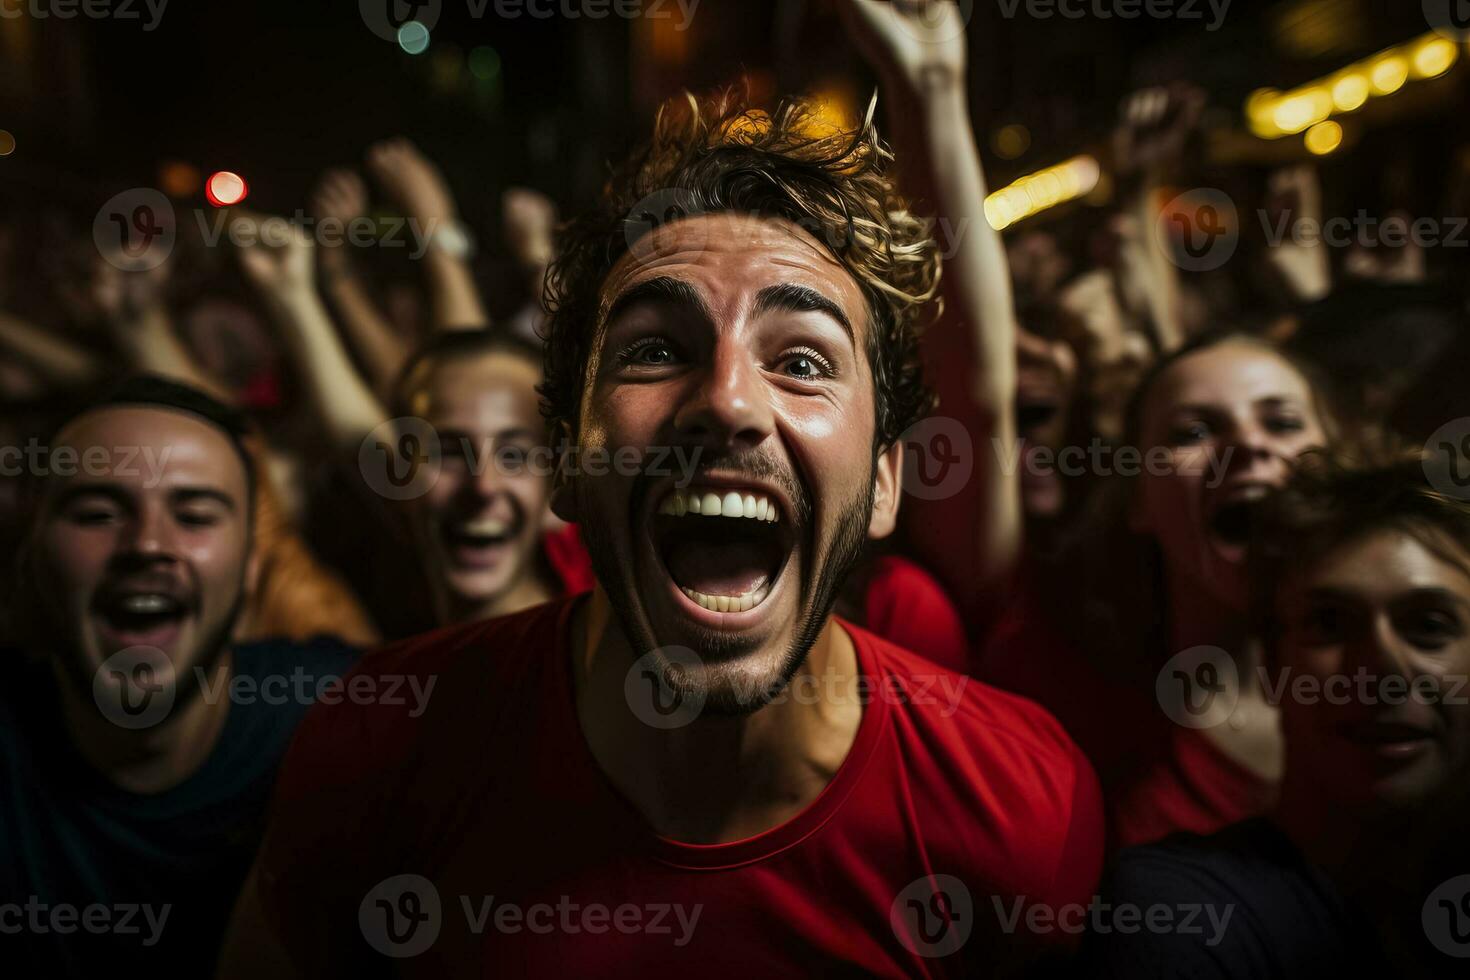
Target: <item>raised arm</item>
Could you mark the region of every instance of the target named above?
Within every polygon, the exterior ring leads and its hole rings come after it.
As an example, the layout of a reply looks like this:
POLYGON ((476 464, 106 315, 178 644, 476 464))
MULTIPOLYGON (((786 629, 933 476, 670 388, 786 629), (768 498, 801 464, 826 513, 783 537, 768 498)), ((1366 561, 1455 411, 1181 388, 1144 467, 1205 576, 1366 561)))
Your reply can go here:
POLYGON ((1015 442, 1016 320, 1003 241, 985 218, 984 203, 988 190, 969 119, 966 91, 966 46, 961 8, 951 0, 923 3, 844 0, 843 12, 855 39, 882 76, 891 119, 912 121, 911 136, 899 126, 899 169, 936 212, 936 236, 947 254, 942 284, 945 313, 925 337, 926 357, 941 400, 940 414, 962 422, 973 438, 974 475, 955 495, 935 501, 911 494, 905 502, 907 535, 918 553, 966 609, 975 610, 988 589, 1013 570, 1021 545, 1021 508, 1017 473, 1007 473, 1003 462, 1015 442))
POLYGON ((268 232, 257 236, 255 243, 239 250, 242 269, 279 325, 284 344, 305 385, 321 429, 334 448, 354 451, 364 438, 387 417, 385 411, 354 366, 314 285, 313 244, 301 229, 275 217, 268 232))
MULTIPOLYGON (((345 243, 333 247, 323 246, 316 249, 322 291, 335 310, 350 344, 358 355, 375 391, 385 397, 408 355, 408 345, 378 309, 352 259, 352 247, 345 243)), ((310 202, 311 211, 320 221, 336 221, 345 227, 363 219, 367 212, 367 189, 361 178, 351 170, 339 169, 325 173, 313 191, 310 202)))
POLYGON ((101 372, 94 358, 78 346, 18 317, 0 311, 0 348, 33 370, 47 386, 78 387, 96 380, 101 372))
POLYGON ((433 321, 437 329, 480 329, 490 323, 469 266, 471 244, 466 227, 460 222, 452 193, 437 167, 407 139, 399 138, 377 144, 368 151, 367 166, 374 179, 404 210, 407 218, 416 223, 414 239, 422 238, 426 250, 422 258, 429 281, 433 321))

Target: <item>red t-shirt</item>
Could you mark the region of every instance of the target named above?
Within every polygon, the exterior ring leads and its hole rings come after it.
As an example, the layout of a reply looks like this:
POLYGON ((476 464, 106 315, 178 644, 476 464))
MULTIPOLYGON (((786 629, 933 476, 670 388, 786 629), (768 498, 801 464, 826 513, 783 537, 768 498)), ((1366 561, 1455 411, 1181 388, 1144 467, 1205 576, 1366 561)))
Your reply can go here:
POLYGON ((938 581, 920 565, 899 556, 885 556, 875 561, 873 571, 866 584, 864 610, 866 628, 903 649, 919 652, 928 659, 958 673, 971 674, 969 644, 961 615, 938 581))
POLYGON ((1096 767, 1107 805, 1110 847, 1121 847, 1154 842, 1179 830, 1205 835, 1267 811, 1275 796, 1274 786, 1224 754, 1203 731, 1174 724, 1159 705, 1151 679, 1113 671, 1068 644, 1048 623, 1036 600, 1023 588, 986 645, 975 675, 988 683, 1032 699, 1054 714, 1096 767))
POLYGON ((435 680, 426 708, 412 718, 414 699, 317 705, 302 725, 280 775, 272 823, 261 852, 261 900, 287 946, 312 976, 361 975, 375 966, 405 976, 623 976, 756 977, 866 974, 897 977, 996 974, 1074 941, 1099 875, 1103 845, 1101 801, 1090 765, 1049 715, 1028 701, 961 677, 845 623, 872 692, 849 754, 821 795, 794 819, 757 836, 721 845, 691 845, 659 837, 603 776, 580 732, 571 684, 569 622, 575 599, 398 643, 368 657, 344 683, 383 693, 397 679, 401 695, 435 680), (413 958, 386 959, 382 944, 401 952, 431 939, 413 958), (938 915, 948 902, 950 926, 938 915))

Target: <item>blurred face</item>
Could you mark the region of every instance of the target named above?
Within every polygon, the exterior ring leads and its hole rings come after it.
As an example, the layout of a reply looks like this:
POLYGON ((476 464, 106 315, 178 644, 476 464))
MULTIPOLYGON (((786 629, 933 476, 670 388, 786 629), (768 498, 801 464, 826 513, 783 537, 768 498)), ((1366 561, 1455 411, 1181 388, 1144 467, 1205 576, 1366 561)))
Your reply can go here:
MULTIPOLYGON (((187 413, 148 407, 119 407, 96 410, 75 420, 60 434, 55 447, 74 450, 79 460, 106 463, 74 467, 76 474, 49 476, 31 546, 44 619, 65 672, 86 689, 104 661, 118 651, 142 645, 164 655, 149 660, 173 671, 182 689, 193 681, 195 667, 207 667, 221 655, 243 598, 249 551, 248 485, 245 468, 226 435, 210 424, 187 413)), ((53 450, 54 470, 62 470, 61 458, 53 450)))
POLYGON ((439 434, 444 461, 435 484, 414 506, 415 522, 430 576, 447 601, 452 619, 489 614, 496 603, 533 573, 550 487, 545 467, 539 476, 528 463, 528 455, 546 442, 535 386, 540 380, 539 370, 521 357, 499 353, 449 359, 430 366, 425 381, 409 400, 413 413, 429 422, 439 434))
POLYGON ((577 517, 585 526, 595 567, 638 655, 670 645, 684 646, 701 658, 697 668, 664 674, 707 694, 706 708, 733 714, 756 709, 796 672, 825 621, 837 589, 868 535, 888 534, 895 518, 899 448, 874 458, 875 392, 864 345, 868 313, 859 284, 818 242, 790 223, 731 214, 682 219, 655 230, 608 275, 600 298, 610 312, 589 360, 580 426, 581 448, 637 451, 651 464, 659 446, 697 461, 697 471, 687 486, 678 473, 578 477, 573 486, 577 517))
POLYGON ((1279 594, 1278 607, 1283 630, 1277 651, 1282 666, 1318 679, 1326 693, 1328 677, 1366 678, 1343 687, 1351 696, 1315 699, 1316 704, 1288 696, 1282 707, 1291 773, 1316 784, 1330 800, 1358 808, 1413 806, 1424 802, 1453 778, 1462 778, 1470 759, 1470 693, 1465 682, 1470 670, 1470 557, 1460 553, 1455 564, 1401 530, 1380 530, 1348 542, 1288 581, 1279 594))
POLYGON ((1201 589, 1222 603, 1244 610, 1248 599, 1244 560, 1252 515, 1263 499, 1286 480, 1291 462, 1303 451, 1326 441, 1307 380, 1287 361, 1268 350, 1250 343, 1227 341, 1181 358, 1155 380, 1142 405, 1142 450, 1162 447, 1168 453, 1165 466, 1145 466, 1131 514, 1132 527, 1158 539, 1171 580, 1181 587, 1201 589))
MULTIPOLYGON (((1067 343, 1043 339, 1022 328, 1017 331, 1017 431, 1028 455, 1044 449, 1059 450, 1065 440, 1070 406, 1077 369, 1075 357, 1067 343)), ((1028 516, 1051 517, 1060 513, 1065 502, 1061 477, 1050 467, 1026 466, 1021 469, 1022 502, 1028 516)))

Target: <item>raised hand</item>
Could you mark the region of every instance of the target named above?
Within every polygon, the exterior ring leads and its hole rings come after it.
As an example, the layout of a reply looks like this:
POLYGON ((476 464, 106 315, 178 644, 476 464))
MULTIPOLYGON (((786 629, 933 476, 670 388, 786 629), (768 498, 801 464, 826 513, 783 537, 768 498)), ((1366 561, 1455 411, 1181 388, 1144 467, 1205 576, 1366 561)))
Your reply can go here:
POLYGON ((502 199, 503 223, 506 243, 518 262, 525 268, 543 268, 551 262, 553 251, 553 234, 556 216, 554 202, 539 192, 525 187, 512 187, 504 192, 502 199))
POLYGON ((953 83, 964 77, 966 63, 965 18, 956 0, 840 0, 839 6, 850 33, 865 55, 882 73, 916 91, 935 83, 953 83))
POLYGON ((399 137, 372 145, 367 154, 367 168, 374 180, 412 217, 426 224, 455 220, 457 211, 451 191, 436 165, 421 153, 415 145, 406 138, 399 137))
POLYGON ((351 170, 339 168, 324 173, 311 193, 309 201, 311 212, 319 219, 333 219, 345 225, 365 215, 368 208, 368 195, 366 185, 360 176, 351 170))
POLYGON ((1198 123, 1206 102, 1205 92, 1189 83, 1176 83, 1169 86, 1154 87, 1134 92, 1124 100, 1113 138, 1114 167, 1119 176, 1155 175, 1178 159, 1186 142, 1198 123))
POLYGON ((170 278, 172 259, 167 259, 153 268, 133 271, 124 268, 125 264, 120 249, 114 249, 112 255, 103 255, 97 259, 93 275, 89 281, 91 302, 105 319, 114 323, 134 321, 145 313, 161 309, 165 306, 167 287, 170 278))
POLYGON ((269 299, 278 299, 314 292, 313 242, 302 228, 281 218, 269 218, 261 222, 259 233, 251 244, 239 247, 239 259, 243 271, 254 287, 269 299))

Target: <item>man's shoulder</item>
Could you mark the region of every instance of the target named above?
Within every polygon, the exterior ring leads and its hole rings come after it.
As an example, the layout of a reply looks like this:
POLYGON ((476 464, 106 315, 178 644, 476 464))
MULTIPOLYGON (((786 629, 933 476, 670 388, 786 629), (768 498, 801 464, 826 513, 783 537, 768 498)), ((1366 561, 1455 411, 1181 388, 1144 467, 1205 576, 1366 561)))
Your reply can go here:
POLYGON ((1070 902, 1090 894, 1100 874, 1104 844, 1104 821, 1101 793, 1090 763, 1051 715, 1035 703, 951 671, 863 630, 851 628, 872 684, 877 686, 869 696, 883 698, 890 714, 889 725, 910 792, 926 795, 929 809, 957 826, 938 828, 945 835, 962 837, 955 845, 973 852, 984 865, 1009 869, 1003 878, 1016 892, 1070 902))
POLYGON ((494 702, 513 699, 523 679, 543 667, 555 648, 563 618, 573 601, 565 598, 504 617, 446 627, 399 641, 365 654, 338 682, 321 690, 297 732, 282 777, 280 792, 289 796, 294 786, 304 788, 325 777, 339 783, 373 778, 416 753, 427 729, 465 736, 465 726, 481 723, 494 714, 494 702))
POLYGON ((962 745, 977 750, 1001 751, 1022 755, 1049 769, 1071 772, 1081 768, 1090 772, 1090 765, 1057 719, 1036 702, 951 670, 859 627, 844 624, 868 653, 878 675, 873 682, 885 685, 887 699, 903 709, 912 722, 953 733, 962 745), (902 690, 901 698, 892 692, 902 690))

